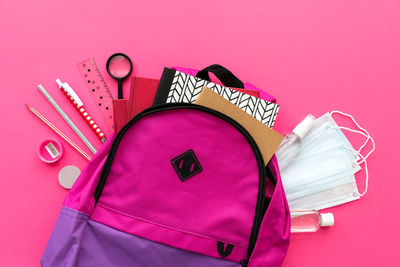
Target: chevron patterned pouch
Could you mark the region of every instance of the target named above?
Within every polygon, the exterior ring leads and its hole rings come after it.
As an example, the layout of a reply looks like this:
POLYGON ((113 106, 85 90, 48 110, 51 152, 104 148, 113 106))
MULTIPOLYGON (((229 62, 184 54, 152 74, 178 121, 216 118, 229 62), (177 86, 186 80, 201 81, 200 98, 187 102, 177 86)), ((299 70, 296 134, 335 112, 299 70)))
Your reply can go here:
POLYGON ((267 126, 272 128, 276 119, 277 114, 280 106, 275 103, 240 92, 227 87, 244 88, 245 86, 242 82, 227 69, 219 65, 213 65, 198 72, 196 77, 173 69, 165 68, 161 78, 154 102, 154 104, 173 103, 194 103, 202 90, 206 86, 255 118, 267 126), (225 86, 220 85, 209 81, 208 72, 212 72, 225 86))

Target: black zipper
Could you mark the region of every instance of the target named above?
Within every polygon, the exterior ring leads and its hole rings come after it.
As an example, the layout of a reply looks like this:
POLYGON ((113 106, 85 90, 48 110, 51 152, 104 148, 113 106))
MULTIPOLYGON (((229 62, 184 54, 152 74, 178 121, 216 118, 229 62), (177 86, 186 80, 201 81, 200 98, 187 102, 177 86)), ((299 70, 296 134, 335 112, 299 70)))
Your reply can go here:
POLYGON ((240 262, 243 266, 247 266, 249 260, 254 249, 263 217, 267 207, 265 207, 266 175, 266 169, 262 155, 256 143, 251 135, 237 122, 231 118, 217 111, 200 105, 183 103, 176 103, 172 104, 165 104, 154 106, 143 111, 137 115, 121 129, 115 138, 109 152, 100 177, 99 182, 96 188, 94 196, 96 205, 100 197, 106 182, 115 154, 123 136, 134 123, 145 116, 156 112, 179 109, 193 109, 202 111, 208 113, 224 120, 239 130, 249 143, 256 157, 259 170, 259 184, 256 208, 252 229, 249 242, 247 257, 240 262))

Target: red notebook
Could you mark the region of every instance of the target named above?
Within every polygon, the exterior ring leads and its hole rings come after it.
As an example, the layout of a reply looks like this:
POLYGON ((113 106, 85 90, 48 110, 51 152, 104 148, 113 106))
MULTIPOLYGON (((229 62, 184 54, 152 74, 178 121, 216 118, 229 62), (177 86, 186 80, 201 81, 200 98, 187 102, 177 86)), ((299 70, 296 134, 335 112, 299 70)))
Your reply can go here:
MULTIPOLYGON (((138 77, 132 77, 131 81, 130 92, 130 96, 128 100, 114 100, 114 126, 116 133, 128 122, 136 115, 145 109, 151 107, 153 104, 154 100, 159 84, 159 80, 155 79, 138 77)), ((236 88, 231 88, 233 89, 259 98, 259 92, 255 90, 240 89, 236 88)))
POLYGON ((114 129, 117 134, 122 128, 129 120, 128 111, 129 100, 125 99, 117 99, 113 100, 114 129))
POLYGON ((130 119, 145 109, 151 107, 153 104, 154 100, 159 84, 159 80, 155 79, 146 78, 138 77, 133 77, 131 81, 130 99, 129 100, 128 109, 129 117, 130 119))

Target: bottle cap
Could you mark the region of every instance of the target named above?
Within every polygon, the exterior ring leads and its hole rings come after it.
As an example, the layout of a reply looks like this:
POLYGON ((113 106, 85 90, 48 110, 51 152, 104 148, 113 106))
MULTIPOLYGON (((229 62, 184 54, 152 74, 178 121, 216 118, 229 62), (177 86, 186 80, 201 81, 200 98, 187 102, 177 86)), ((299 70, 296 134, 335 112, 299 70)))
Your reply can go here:
POLYGON ((321 213, 320 216, 320 225, 323 226, 333 226, 334 224, 334 217, 332 213, 321 213))
POLYGON ((312 127, 314 123, 315 119, 316 120, 314 116, 310 114, 308 114, 294 129, 292 132, 299 136, 302 140, 304 137, 312 127))

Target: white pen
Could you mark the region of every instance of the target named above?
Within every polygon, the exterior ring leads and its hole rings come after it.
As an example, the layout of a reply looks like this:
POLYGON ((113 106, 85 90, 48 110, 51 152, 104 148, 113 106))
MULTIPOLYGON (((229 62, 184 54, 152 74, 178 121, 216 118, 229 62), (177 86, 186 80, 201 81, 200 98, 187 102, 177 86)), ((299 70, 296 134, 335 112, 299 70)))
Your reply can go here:
POLYGON ((56 79, 56 82, 59 86, 59 88, 70 101, 71 103, 81 115, 89 125, 103 143, 107 140, 104 134, 97 124, 94 120, 92 116, 90 116, 88 112, 85 108, 82 101, 71 87, 66 82, 62 83, 60 79, 56 79))
POLYGON ((50 95, 44 88, 42 85, 38 85, 38 88, 41 92, 52 105, 64 119, 70 126, 85 144, 91 151, 94 155, 97 151, 93 146, 82 133, 72 121, 60 107, 50 95))

